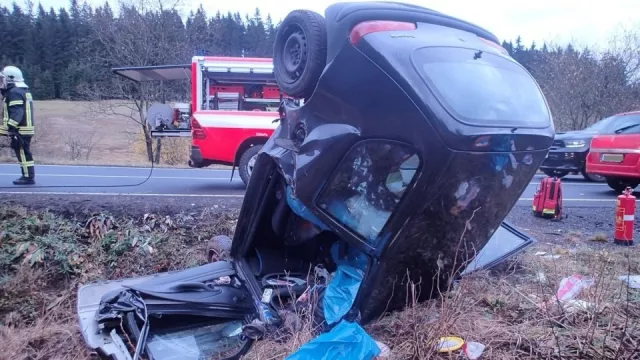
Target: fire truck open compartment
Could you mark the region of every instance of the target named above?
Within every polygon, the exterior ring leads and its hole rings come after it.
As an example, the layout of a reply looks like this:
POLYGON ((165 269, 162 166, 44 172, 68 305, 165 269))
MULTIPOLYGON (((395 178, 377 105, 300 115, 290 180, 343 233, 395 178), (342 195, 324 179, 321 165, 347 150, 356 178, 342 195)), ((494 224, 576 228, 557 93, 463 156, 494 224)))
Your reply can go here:
POLYGON ((181 109, 176 109, 169 120, 151 124, 151 137, 191 136, 191 122, 178 126, 183 123, 182 119, 191 117, 193 111, 259 111, 276 112, 283 95, 280 91, 273 72, 273 66, 270 59, 258 59, 257 64, 254 58, 213 58, 215 61, 208 62, 206 57, 195 57, 192 64, 169 65, 137 67, 123 67, 111 69, 115 74, 136 82, 188 80, 193 83, 192 77, 195 65, 200 76, 201 82, 198 87, 191 87, 196 92, 192 95, 192 102, 201 94, 198 104, 192 106, 191 111, 187 112, 181 109), (246 59, 245 63, 241 62, 246 59))
MULTIPOLYGON (((161 82, 170 81, 191 80, 191 64, 178 64, 176 65, 146 66, 140 67, 123 67, 111 69, 115 74, 136 82, 142 82, 157 81, 161 82)), ((151 127, 151 137, 187 137, 191 136, 191 130, 190 121, 191 111, 181 106, 174 106, 173 109, 169 107, 163 113, 162 110, 152 113, 158 117, 150 120, 148 114, 146 122, 156 122, 151 127)))

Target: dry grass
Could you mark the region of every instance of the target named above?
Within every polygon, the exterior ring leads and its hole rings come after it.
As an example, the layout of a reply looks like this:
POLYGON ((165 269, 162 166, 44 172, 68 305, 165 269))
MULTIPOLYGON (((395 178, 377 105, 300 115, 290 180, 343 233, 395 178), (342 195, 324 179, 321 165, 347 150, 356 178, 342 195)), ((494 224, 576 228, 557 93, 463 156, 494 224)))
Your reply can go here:
MULTIPOLYGON (((439 359, 462 358, 457 351, 451 354, 439 354, 433 350, 441 336, 456 336, 486 345, 483 359, 588 359, 631 359, 639 352, 640 290, 630 289, 618 277, 622 275, 640 273, 640 260, 633 256, 635 249, 593 243, 587 234, 572 233, 567 239, 566 246, 539 244, 498 269, 474 274, 455 283, 451 291, 439 299, 423 303, 415 302, 420 288, 412 284, 407 287, 407 309, 384 317, 365 327, 371 335, 391 348, 391 359, 439 359), (582 290, 573 301, 561 302, 555 297, 561 280, 575 274, 593 280, 591 286, 582 290)), ((217 234, 233 234, 236 213, 217 214, 212 212, 166 216, 150 214, 142 218, 111 217, 107 214, 78 214, 70 218, 49 213, 28 211, 23 208, 0 209, 0 320, 0 359, 89 359, 92 355, 85 349, 75 318, 75 298, 78 284, 102 278, 113 279, 194 266, 204 263, 207 240, 217 234)), ((317 332, 308 318, 309 310, 298 309, 300 321, 286 321, 283 331, 257 343, 246 359, 282 359, 313 338, 317 332)))
MULTIPOLYGON (((73 164, 96 165, 148 166, 144 139, 140 125, 127 116, 132 113, 126 104, 113 101, 100 103, 100 107, 95 103, 80 101, 47 100, 34 102, 35 109, 36 135, 33 141, 33 149, 36 162, 40 164, 53 164, 68 165, 73 164)), ((163 142, 160 166, 171 167, 187 167, 191 138, 165 138, 163 142)), ((0 162, 15 162, 14 157, 8 147, 8 139, 0 137, 0 162)))
MULTIPOLYGON (((371 335, 391 348, 391 359, 442 359, 459 358, 460 351, 441 353, 435 352, 439 338, 447 336, 458 336, 469 342, 479 342, 486 346, 483 357, 489 359, 584 359, 588 358, 611 359, 630 359, 640 352, 637 339, 640 335, 640 290, 629 289, 617 276, 640 273, 640 260, 633 258, 633 249, 614 247, 601 251, 586 245, 589 237, 583 237, 579 246, 571 249, 547 245, 537 245, 498 270, 477 273, 458 282, 451 291, 440 299, 424 303, 416 303, 418 287, 410 284, 407 288, 407 309, 384 317, 365 327, 371 335), (557 296, 558 288, 562 280, 575 274, 593 280, 593 285, 581 291, 573 300, 561 302, 557 296)), ((249 359, 283 359, 314 335, 307 325, 303 325, 304 330, 292 341, 284 343, 271 340, 258 343, 250 353, 249 359)))

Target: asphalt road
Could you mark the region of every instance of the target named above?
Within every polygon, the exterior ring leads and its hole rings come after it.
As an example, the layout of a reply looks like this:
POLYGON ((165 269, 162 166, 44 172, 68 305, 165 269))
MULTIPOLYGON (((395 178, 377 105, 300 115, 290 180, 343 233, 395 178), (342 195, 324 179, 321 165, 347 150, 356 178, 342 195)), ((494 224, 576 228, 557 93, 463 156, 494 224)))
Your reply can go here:
MULTIPOLYGON (((18 177, 19 169, 18 164, 0 164, 0 194, 71 195, 112 196, 116 195, 160 197, 243 198, 245 187, 236 171, 231 181, 231 170, 203 169, 181 169, 155 168, 150 179, 145 182, 151 169, 145 168, 95 166, 74 166, 40 165, 36 168, 37 186, 16 187, 11 182, 18 177)), ((566 206, 576 205, 589 206, 615 205, 616 194, 605 184, 585 182, 580 176, 570 176, 563 179, 564 201, 566 206)), ((537 174, 520 199, 519 204, 529 205, 542 176, 537 174)))

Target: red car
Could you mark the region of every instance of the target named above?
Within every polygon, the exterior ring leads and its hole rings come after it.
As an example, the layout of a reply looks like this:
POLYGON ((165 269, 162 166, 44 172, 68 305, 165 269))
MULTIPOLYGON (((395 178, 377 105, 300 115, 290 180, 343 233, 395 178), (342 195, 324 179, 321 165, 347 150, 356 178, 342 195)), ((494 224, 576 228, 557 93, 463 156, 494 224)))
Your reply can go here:
POLYGON ((635 111, 615 115, 615 121, 611 121, 591 140, 590 152, 587 157, 586 168, 587 173, 600 175, 604 177, 611 188, 620 194, 626 187, 636 188, 640 183, 640 111, 635 111))

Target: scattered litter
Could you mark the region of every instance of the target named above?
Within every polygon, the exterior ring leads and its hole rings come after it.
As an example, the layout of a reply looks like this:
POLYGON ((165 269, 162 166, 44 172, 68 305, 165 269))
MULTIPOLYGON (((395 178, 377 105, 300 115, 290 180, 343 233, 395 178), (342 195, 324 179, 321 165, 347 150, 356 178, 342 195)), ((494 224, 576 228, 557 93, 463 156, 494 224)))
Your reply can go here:
POLYGON ((574 299, 584 289, 588 288, 594 284, 594 279, 588 279, 583 276, 578 274, 575 274, 571 276, 561 280, 557 294, 556 294, 559 301, 564 302, 574 299))
POLYGON ((379 341, 375 341, 378 346, 380 350, 380 354, 375 358, 389 358, 391 355, 391 351, 389 347, 385 344, 379 341))
POLYGON ((573 299, 567 301, 563 303, 563 308, 567 311, 571 313, 573 313, 583 311, 587 311, 592 308, 593 308, 594 304, 591 303, 583 300, 579 300, 573 299))
POLYGON ((450 352, 458 350, 462 348, 464 344, 464 340, 462 338, 454 336, 450 336, 448 337, 444 337, 440 338, 439 342, 436 348, 436 351, 442 353, 450 352))
POLYGON ((544 272, 540 271, 536 273, 536 279, 538 282, 545 283, 547 280, 547 278, 544 272))
MULTIPOLYGON (((566 310, 571 312, 587 308, 594 305, 587 302, 579 300, 573 300, 585 289, 591 287, 594 283, 594 279, 588 279, 583 276, 578 274, 574 274, 561 280, 556 296, 562 307, 566 310)), ((555 303, 555 299, 551 299, 538 305, 542 309, 546 309, 551 304, 555 303)))
POLYGON ((618 279, 622 281, 627 283, 630 288, 635 289, 640 289, 640 275, 622 275, 624 276, 619 276, 618 279))
MULTIPOLYGON (((534 256, 540 256, 541 258, 548 259, 556 259, 561 257, 560 255, 556 254, 549 254, 546 252, 539 251, 534 254, 534 256)), ((568 254, 568 251, 567 252, 568 254)))
POLYGON ((475 342, 467 342, 463 345, 462 350, 464 355, 469 359, 474 360, 479 358, 482 354, 485 348, 485 345, 481 343, 475 342))
POLYGON ((360 325, 342 320, 331 331, 322 334, 309 342, 301 346, 297 351, 286 358, 286 360, 301 360, 305 359, 326 360, 330 359, 361 360, 370 360, 382 355, 382 349, 378 344, 360 325))
POLYGON ((271 300, 273 292, 273 289, 269 288, 265 288, 265 289, 262 295, 261 301, 266 304, 269 304, 271 300))
POLYGON ((332 282, 328 285, 324 296, 323 303, 324 316, 328 324, 331 325, 339 320, 351 309, 364 275, 362 270, 346 265, 341 265, 338 268, 332 282))

